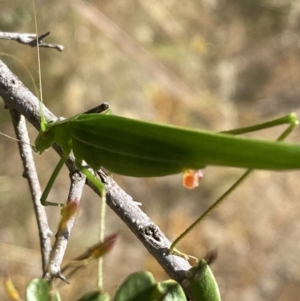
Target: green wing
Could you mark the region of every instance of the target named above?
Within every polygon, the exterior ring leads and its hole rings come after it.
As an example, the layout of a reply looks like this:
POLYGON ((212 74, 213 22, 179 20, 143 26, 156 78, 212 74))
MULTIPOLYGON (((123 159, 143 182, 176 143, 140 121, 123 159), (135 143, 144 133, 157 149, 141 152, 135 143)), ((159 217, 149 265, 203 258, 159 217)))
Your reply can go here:
POLYGON ((72 138, 72 146, 75 154, 78 158, 83 159, 95 169, 103 166, 113 172, 130 176, 148 177, 179 173, 187 169, 200 169, 207 165, 214 165, 261 169, 274 170, 295 169, 300 167, 300 146, 278 142, 272 142, 252 139, 226 134, 220 134, 154 123, 145 122, 111 115, 88 114, 90 115, 79 115, 69 120, 69 126, 72 138))

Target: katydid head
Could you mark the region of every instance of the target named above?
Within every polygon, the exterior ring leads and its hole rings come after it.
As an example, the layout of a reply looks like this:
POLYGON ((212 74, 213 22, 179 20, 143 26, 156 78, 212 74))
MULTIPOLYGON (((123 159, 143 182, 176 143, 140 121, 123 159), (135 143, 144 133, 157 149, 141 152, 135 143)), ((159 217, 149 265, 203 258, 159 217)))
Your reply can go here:
POLYGON ((54 142, 54 132, 50 129, 44 130, 44 131, 41 129, 35 141, 35 145, 33 149, 34 149, 35 152, 39 152, 40 154, 51 146, 54 142))

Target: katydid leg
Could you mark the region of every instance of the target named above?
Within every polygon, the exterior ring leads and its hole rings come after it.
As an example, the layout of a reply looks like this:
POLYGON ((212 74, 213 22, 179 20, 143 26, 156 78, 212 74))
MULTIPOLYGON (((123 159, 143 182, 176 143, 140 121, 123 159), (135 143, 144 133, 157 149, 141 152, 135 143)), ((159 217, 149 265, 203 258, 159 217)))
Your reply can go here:
POLYGON ((67 159, 69 155, 69 152, 66 152, 62 154, 62 156, 54 170, 50 178, 42 195, 40 200, 42 205, 47 206, 53 206, 64 207, 64 204, 60 203, 49 202, 48 203, 47 198, 52 187, 54 183, 54 182, 58 175, 62 167, 67 159))
MULTIPOLYGON (((85 167, 77 160, 76 161, 76 166, 97 189, 99 192, 101 197, 100 214, 100 223, 99 236, 99 240, 103 242, 104 241, 105 229, 105 225, 106 203, 106 192, 105 185, 100 181, 85 167)), ((102 290, 103 284, 103 258, 99 256, 98 267, 98 288, 102 290)))
MULTIPOLYGON (((226 131, 222 131, 221 133, 226 133, 234 135, 238 135, 253 132, 270 128, 286 124, 289 124, 290 131, 287 135, 299 124, 299 121, 296 115, 297 114, 292 113, 285 116, 266 122, 250 126, 226 131)), ((282 140, 284 139, 279 139, 282 140)))
MULTIPOLYGON (((170 249, 174 254, 185 258, 188 257, 192 257, 181 253, 175 248, 178 243, 187 235, 203 220, 215 209, 221 204, 228 195, 232 192, 251 174, 254 169, 247 169, 242 175, 236 182, 215 201, 198 219, 194 222, 181 234, 177 237, 171 245, 170 249)), ((235 135, 242 134, 259 130, 265 129, 276 126, 285 124, 289 124, 288 128, 275 140, 278 141, 283 141, 295 128, 299 123, 299 122, 295 114, 289 114, 289 115, 264 123, 252 126, 224 132, 222 133, 226 133, 235 135)))

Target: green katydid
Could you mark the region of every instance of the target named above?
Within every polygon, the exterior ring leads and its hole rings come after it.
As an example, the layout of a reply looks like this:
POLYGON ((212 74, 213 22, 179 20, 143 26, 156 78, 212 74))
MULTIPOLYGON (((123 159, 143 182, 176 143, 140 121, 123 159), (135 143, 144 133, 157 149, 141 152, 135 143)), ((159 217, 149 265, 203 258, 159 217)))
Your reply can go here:
MULTIPOLYGON (((82 164, 83 160, 95 171, 103 167, 114 173, 136 177, 156 177, 179 173, 184 173, 199 169, 209 165, 214 165, 238 167, 254 169, 279 170, 291 170, 300 168, 300 146, 281 142, 272 142, 239 137, 233 135, 282 124, 289 123, 288 129, 280 136, 279 140, 284 139, 298 123, 296 115, 292 114, 266 123, 223 133, 215 133, 135 120, 111 115, 109 110, 101 114, 80 114, 74 117, 48 124, 42 124, 40 132, 35 142, 35 150, 41 153, 55 142, 63 148, 63 155, 52 175, 41 200, 44 205, 54 205, 46 201, 49 192, 56 177, 72 149, 75 156, 77 167, 99 190, 103 199, 105 200, 105 186, 91 174, 82 164)), ((202 219, 217 205, 213 206, 172 244, 171 249, 202 219)), ((249 174, 250 170, 218 200, 218 204, 249 174)))
MULTIPOLYGON (((275 170, 288 170, 300 168, 300 145, 265 141, 233 136, 226 133, 216 133, 142 121, 111 115, 106 110, 106 114, 80 114, 74 117, 48 124, 41 124, 41 130, 35 142, 35 150, 41 153, 55 143, 62 147, 64 154, 60 168, 67 155, 73 150, 78 167, 82 171, 87 170, 81 165, 84 159, 92 169, 97 170, 103 167, 114 173, 122 175, 137 177, 157 177, 180 173, 190 170, 195 170, 211 165, 227 166, 256 169, 275 170)), ((277 125, 285 123, 291 123, 293 127, 299 123, 293 113, 285 117, 274 120, 268 124, 277 125)), ((41 201, 49 206, 45 199, 49 188, 41 201)), ((266 127, 264 124, 255 127, 255 129, 266 127)), ((53 172, 56 177, 59 170, 53 172)))

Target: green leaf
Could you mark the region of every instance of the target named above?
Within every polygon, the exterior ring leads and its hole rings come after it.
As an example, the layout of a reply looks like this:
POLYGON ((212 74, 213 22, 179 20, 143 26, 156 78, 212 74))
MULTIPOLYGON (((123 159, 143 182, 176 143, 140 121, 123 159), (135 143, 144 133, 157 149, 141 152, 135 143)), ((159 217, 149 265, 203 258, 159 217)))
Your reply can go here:
POLYGON ((97 290, 98 291, 94 291, 87 293, 81 297, 78 301, 108 301, 110 299, 110 295, 109 297, 108 293, 104 293, 97 290))
POLYGON ((27 287, 26 292, 26 301, 61 301, 60 297, 57 291, 56 291, 52 288, 47 280, 43 279, 32 279, 34 280, 30 281, 27 287))
POLYGON ((156 286, 155 281, 153 276, 150 272, 144 271, 140 271, 142 272, 137 272, 130 275, 121 285, 118 289, 115 296, 114 301, 153 301, 153 295, 155 292, 156 286))
POLYGON ((186 274, 187 278, 184 282, 184 286, 188 286, 190 290, 192 295, 192 299, 196 301, 221 301, 221 299, 218 286, 213 274, 209 266, 203 258, 198 264, 198 265, 190 269, 186 274))
POLYGON ((157 284, 157 288, 158 292, 157 298, 155 298, 155 300, 168 301, 187 301, 186 296, 182 288, 176 281, 172 280, 168 280, 157 284))

